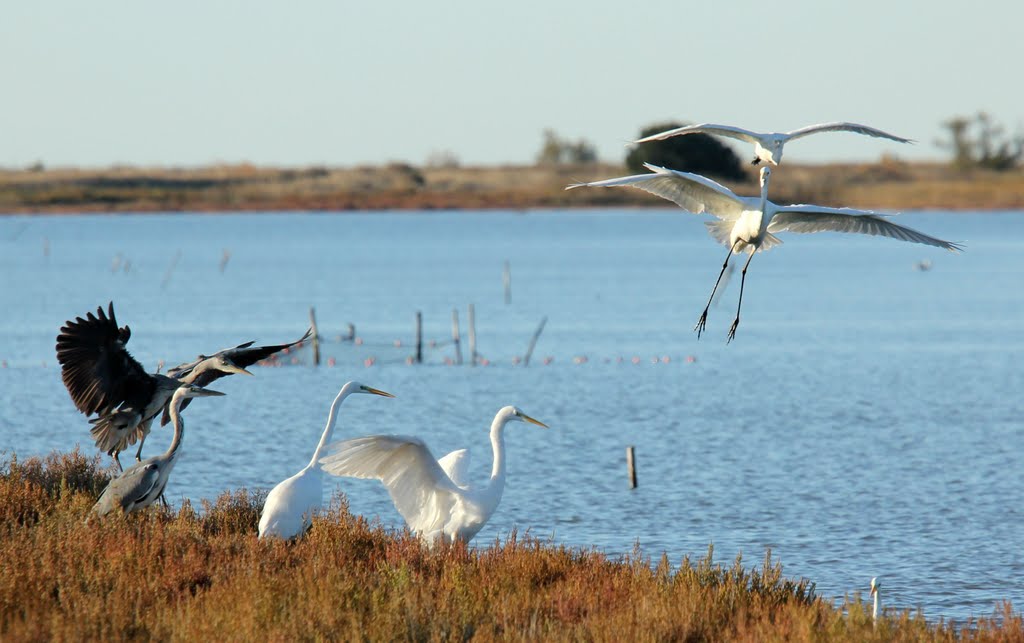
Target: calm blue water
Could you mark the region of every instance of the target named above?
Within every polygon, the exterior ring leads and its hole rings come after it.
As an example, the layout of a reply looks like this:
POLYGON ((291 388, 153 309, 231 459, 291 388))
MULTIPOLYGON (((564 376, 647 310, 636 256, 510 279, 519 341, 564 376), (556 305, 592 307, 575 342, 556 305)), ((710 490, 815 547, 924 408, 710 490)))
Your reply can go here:
MULTIPOLYGON (((911 213, 898 221, 968 246, 962 255, 886 239, 832 235, 785 235, 785 246, 757 256, 751 265, 737 340, 727 347, 724 339, 734 312, 739 274, 710 313, 707 333, 699 342, 692 330, 724 257, 695 216, 669 211, 180 215, 0 218, 0 449, 25 457, 81 446, 92 454, 87 425, 62 387, 53 342, 62 322, 114 299, 119 321, 132 327, 131 350, 149 369, 165 358, 171 365, 249 339, 274 344, 299 337, 315 304, 322 333, 333 338, 354 322, 363 346, 329 342, 323 349, 335 366, 256 369, 257 378, 230 377, 216 383, 228 396, 191 405, 184 451, 167 491, 171 500, 211 498, 232 487, 269 488, 308 462, 337 389, 350 378, 396 393, 397 400, 360 396, 346 401, 335 437, 382 432, 417 434, 441 455, 458 447, 473 446, 473 473, 483 480, 490 468, 487 428, 498 407, 513 403, 552 426, 550 432, 517 423, 507 431, 509 481, 501 506, 475 542, 482 547, 514 528, 561 543, 627 553, 638 542, 648 556, 701 556, 710 542, 725 563, 741 552, 755 565, 769 546, 789 576, 813 579, 822 595, 866 594, 869 578, 880 576, 886 605, 922 609, 928 618, 988 615, 1002 598, 1024 606, 1024 379, 1020 360, 1024 352, 1024 216, 1020 213, 911 213), (464 332, 467 303, 475 304, 480 351, 489 367, 448 366, 451 310, 458 308, 464 332), (416 310, 423 312, 427 364, 407 366, 416 310), (544 316, 549 318, 528 369, 513 363, 544 316), (636 445, 640 487, 627 489, 625 446, 636 445), (502 264, 512 266, 512 304, 503 302, 502 264), (934 263, 928 272, 913 269, 921 259, 934 263)), ((384 489, 375 482, 339 480, 355 511, 400 525, 384 489)), ((161 428, 146 442, 149 455, 167 448, 171 431, 161 428)))

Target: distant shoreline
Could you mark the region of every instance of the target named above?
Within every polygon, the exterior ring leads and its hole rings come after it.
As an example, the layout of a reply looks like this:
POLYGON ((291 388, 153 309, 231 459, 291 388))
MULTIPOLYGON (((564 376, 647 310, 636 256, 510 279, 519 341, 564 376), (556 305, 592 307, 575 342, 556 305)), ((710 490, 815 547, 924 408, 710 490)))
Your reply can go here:
MULTIPOLYGON (((569 183, 628 175, 624 166, 607 164, 473 167, 418 167, 395 162, 386 166, 281 168, 240 165, 193 168, 135 168, 0 170, 0 215, 35 214, 183 212, 337 212, 399 210, 512 210, 605 207, 665 207, 665 201, 635 189, 611 189, 563 190, 569 183)), ((812 203, 892 211, 924 209, 961 210, 1024 210, 1024 169, 1002 172, 979 170, 961 171, 939 163, 907 163, 890 158, 873 164, 783 165, 774 169, 771 199, 781 203, 812 203)), ((747 182, 723 182, 739 194, 756 194, 756 170, 751 166, 747 182)))

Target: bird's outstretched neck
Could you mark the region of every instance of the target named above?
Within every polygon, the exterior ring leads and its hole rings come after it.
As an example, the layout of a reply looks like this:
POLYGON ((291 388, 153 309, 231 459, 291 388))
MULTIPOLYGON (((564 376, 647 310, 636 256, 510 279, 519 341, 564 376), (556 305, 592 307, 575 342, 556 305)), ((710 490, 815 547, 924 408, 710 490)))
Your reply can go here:
POLYGON ((497 485, 500 487, 504 485, 505 473, 505 458, 504 429, 510 418, 510 414, 503 409, 495 416, 490 429, 490 437, 493 453, 493 462, 490 483, 491 486, 497 485))
POLYGON ((339 392, 331 405, 326 425, 323 433, 309 464, 309 468, 317 468, 321 453, 325 447, 330 442, 336 423, 338 410, 341 404, 353 391, 356 388, 347 383, 339 392))
POLYGON ((185 387, 181 387, 176 390, 172 397, 169 407, 169 411, 173 427, 173 438, 166 455, 169 457, 173 456, 180 447, 183 438, 184 430, 184 422, 180 414, 180 408, 189 390, 185 387))

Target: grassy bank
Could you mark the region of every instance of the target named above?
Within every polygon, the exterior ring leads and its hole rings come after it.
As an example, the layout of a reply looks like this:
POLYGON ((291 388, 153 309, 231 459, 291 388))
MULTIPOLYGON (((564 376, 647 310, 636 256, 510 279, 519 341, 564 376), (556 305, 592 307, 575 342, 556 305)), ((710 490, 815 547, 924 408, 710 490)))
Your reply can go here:
POLYGON ((711 556, 672 567, 666 559, 655 565, 637 553, 620 561, 593 551, 565 548, 525 537, 431 551, 407 535, 390 532, 348 513, 341 498, 300 543, 260 542, 254 537, 262 498, 239 490, 197 510, 187 504, 177 511, 157 510, 87 525, 82 521, 107 480, 96 459, 88 459, 75 452, 22 463, 12 458, 0 470, 0 640, 160 639, 165 640, 606 640, 628 636, 628 640, 851 641, 895 640, 932 641, 1024 641, 1024 622, 1010 607, 993 618, 965 624, 927 623, 922 615, 890 613, 873 626, 868 607, 855 598, 836 604, 816 597, 807 581, 789 582, 769 559, 756 566, 713 564, 711 556))
MULTIPOLYGON (((0 213, 140 212, 155 211, 278 211, 310 210, 337 211, 395 209, 508 209, 603 206, 666 206, 666 201, 632 189, 596 189, 564 191, 566 184, 621 176, 628 173, 623 166, 607 164, 487 167, 418 167, 399 163, 379 167, 279 169, 243 165, 185 169, 161 168, 50 169, 0 170, 0 213)), ((784 165, 773 171, 772 200, 781 203, 808 203, 889 210, 928 208, 961 210, 1024 209, 1024 171, 957 170, 945 164, 910 163, 887 158, 875 164, 784 165)), ((757 194, 756 168, 748 167, 748 180, 728 184, 740 194, 757 194)))

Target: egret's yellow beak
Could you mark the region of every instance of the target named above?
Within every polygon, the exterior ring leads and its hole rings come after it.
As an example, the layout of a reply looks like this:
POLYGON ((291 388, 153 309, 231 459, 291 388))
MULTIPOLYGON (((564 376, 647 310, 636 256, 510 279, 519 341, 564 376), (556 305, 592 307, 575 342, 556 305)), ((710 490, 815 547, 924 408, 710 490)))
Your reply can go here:
POLYGON ((364 392, 382 396, 392 398, 396 397, 395 396, 387 392, 370 387, 366 386, 361 386, 361 390, 364 392))

